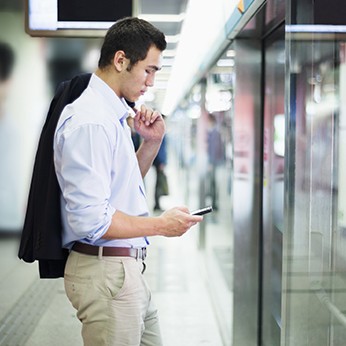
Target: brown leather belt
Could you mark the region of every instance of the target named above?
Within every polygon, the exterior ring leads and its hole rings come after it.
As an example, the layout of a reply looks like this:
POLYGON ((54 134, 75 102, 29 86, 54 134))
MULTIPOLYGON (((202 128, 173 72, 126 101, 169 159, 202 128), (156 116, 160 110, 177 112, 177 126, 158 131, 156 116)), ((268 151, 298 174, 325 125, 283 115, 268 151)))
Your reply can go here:
POLYGON ((146 248, 138 248, 116 247, 100 247, 78 242, 75 242, 72 248, 72 250, 80 253, 89 255, 98 256, 115 256, 132 257, 138 259, 144 260, 146 257, 146 248))

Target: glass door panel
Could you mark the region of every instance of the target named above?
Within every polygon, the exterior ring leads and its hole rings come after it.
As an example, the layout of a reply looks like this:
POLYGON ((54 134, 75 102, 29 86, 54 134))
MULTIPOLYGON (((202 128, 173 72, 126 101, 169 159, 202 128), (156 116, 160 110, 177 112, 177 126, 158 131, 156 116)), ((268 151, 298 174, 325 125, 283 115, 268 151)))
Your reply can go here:
POLYGON ((291 55, 287 67, 288 102, 287 106, 288 124, 291 135, 288 141, 287 162, 287 214, 283 279, 283 313, 285 317, 282 334, 282 345, 305 345, 323 346, 328 345, 344 345, 346 337, 346 283, 345 266, 346 262, 345 249, 345 172, 346 153, 345 130, 345 98, 346 94, 345 41, 340 34, 316 34, 308 36, 304 32, 288 36, 286 46, 291 55))
POLYGON ((285 82, 285 44, 283 27, 264 41, 264 111, 263 156, 263 237, 262 242, 263 250, 262 301, 262 343, 269 346, 280 344, 281 319, 281 286, 282 264, 282 242, 284 206, 284 164, 285 142, 285 117, 284 112, 285 82))

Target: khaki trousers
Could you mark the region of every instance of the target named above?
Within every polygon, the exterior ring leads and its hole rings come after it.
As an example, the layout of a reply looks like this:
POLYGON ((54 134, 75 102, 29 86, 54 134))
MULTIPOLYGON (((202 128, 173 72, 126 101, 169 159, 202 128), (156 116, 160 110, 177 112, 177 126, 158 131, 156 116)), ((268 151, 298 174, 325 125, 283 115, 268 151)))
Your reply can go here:
POLYGON ((66 264, 64 280, 66 294, 73 306, 77 311, 77 316, 82 323, 82 335, 85 346, 162 346, 162 343, 157 312, 151 299, 151 292, 141 272, 143 267, 142 261, 129 257, 101 257, 86 255, 71 251, 66 264))

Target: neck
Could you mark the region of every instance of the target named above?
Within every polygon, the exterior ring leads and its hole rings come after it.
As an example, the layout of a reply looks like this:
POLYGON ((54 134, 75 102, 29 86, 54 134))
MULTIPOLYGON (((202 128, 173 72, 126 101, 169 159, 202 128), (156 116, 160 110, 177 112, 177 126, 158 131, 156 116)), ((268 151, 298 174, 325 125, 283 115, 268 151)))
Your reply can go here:
POLYGON ((117 87, 118 83, 117 82, 116 74, 109 69, 111 68, 101 69, 98 68, 95 72, 96 77, 97 76, 107 84, 115 93, 118 97, 122 97, 121 96, 117 87))

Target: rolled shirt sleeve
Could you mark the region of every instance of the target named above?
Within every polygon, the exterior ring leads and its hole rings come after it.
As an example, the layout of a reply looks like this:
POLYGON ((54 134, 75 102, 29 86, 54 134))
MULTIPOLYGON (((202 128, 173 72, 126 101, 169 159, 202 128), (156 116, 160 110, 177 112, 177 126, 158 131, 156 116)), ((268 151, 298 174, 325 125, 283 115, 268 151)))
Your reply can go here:
POLYGON ((112 165, 112 155, 108 135, 103 126, 96 124, 84 124, 82 126, 63 132, 59 138, 58 147, 61 158, 58 173, 58 178, 65 204, 67 227, 79 238, 86 238, 91 242, 99 238, 106 232, 110 225, 112 216, 115 210, 109 203, 111 193, 110 186, 111 175, 110 168, 112 165))

